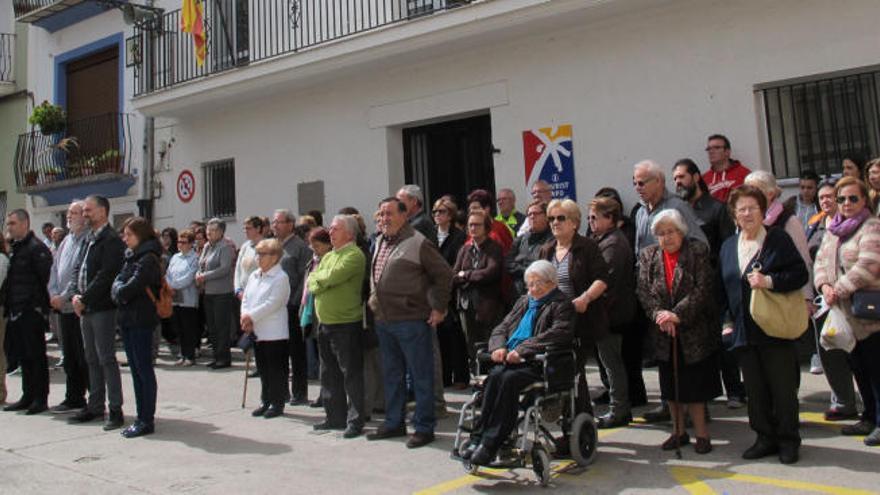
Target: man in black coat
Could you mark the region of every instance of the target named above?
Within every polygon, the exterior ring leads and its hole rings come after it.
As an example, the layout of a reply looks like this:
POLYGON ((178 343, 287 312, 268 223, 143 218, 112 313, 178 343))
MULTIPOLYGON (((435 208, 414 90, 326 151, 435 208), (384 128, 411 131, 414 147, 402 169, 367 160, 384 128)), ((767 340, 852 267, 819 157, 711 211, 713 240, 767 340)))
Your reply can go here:
POLYGON ((4 307, 8 318, 7 337, 10 341, 10 352, 19 361, 22 371, 22 396, 19 401, 4 408, 5 412, 26 410, 27 415, 37 414, 46 410, 49 390, 49 378, 45 339, 45 333, 48 329, 49 297, 47 288, 52 261, 51 251, 31 232, 29 214, 24 209, 15 209, 6 216, 6 229, 12 240, 12 253, 6 284, 4 307))
POLYGON ((75 269, 75 275, 66 292, 70 297, 75 311, 80 318, 86 360, 89 370, 89 394, 87 407, 69 419, 73 423, 81 423, 103 418, 106 398, 109 406, 109 415, 104 426, 105 431, 119 428, 123 425, 121 376, 115 350, 116 322, 116 306, 111 299, 111 285, 122 267, 125 245, 108 221, 109 213, 109 201, 103 196, 89 195, 84 202, 83 215, 89 228, 82 257, 75 269))
POLYGON ((527 216, 529 220, 529 231, 515 239, 505 261, 506 272, 511 276, 517 296, 523 296, 527 291, 523 277, 526 270, 530 264, 539 258, 539 251, 545 243, 553 238, 546 215, 547 203, 537 198, 528 205, 527 216))

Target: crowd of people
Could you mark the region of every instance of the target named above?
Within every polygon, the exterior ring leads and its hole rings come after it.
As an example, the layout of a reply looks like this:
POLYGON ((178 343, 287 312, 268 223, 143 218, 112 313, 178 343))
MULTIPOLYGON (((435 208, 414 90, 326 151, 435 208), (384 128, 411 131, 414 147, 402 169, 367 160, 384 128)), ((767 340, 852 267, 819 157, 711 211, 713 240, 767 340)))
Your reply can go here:
MULTIPOLYGON (((232 345, 253 350, 262 391, 254 417, 275 418, 288 406, 324 407, 325 417, 315 430, 341 430, 344 438, 359 437, 374 413, 385 418, 368 440, 407 436, 407 402, 414 402, 410 449, 433 442, 437 418, 447 414, 443 388, 467 389, 484 344, 495 366, 488 375, 476 449, 466 454, 478 465, 488 463, 515 424, 515 397, 520 389, 540 378, 528 359, 551 346, 572 346, 580 370, 593 358, 599 365, 603 391, 596 386, 591 397, 584 372, 577 383, 578 409, 592 413, 594 404, 608 404, 607 412, 596 418, 598 428, 622 427, 633 421, 633 409, 648 404, 642 366, 657 363, 661 404, 643 414, 647 422, 672 421, 671 435, 660 447, 670 451, 691 443, 687 425, 693 425, 695 452, 712 452, 707 403, 725 394, 729 409, 746 408, 756 442, 741 455, 748 460, 777 455, 781 463, 797 463, 800 448, 798 387, 801 373, 796 338, 810 342, 812 373, 825 373, 831 392, 827 421, 854 420, 841 433, 865 436, 865 445, 880 446, 880 319, 854 309, 853 300, 880 288, 880 222, 875 214, 880 195, 880 161, 846 157, 837 182, 803 170, 797 194, 785 203, 772 173, 750 170, 731 157, 731 144, 722 134, 707 138, 708 170, 702 173, 694 160, 680 159, 668 171, 650 159, 634 164, 632 184, 640 203, 626 215, 619 191, 605 186, 583 205, 554 196, 548 183, 535 181, 525 213, 517 211, 514 190, 472 190, 465 199, 446 195, 428 205, 418 185, 408 185, 378 203, 371 235, 359 210, 346 206, 325 225, 320 211, 296 218, 290 210, 276 210, 271 217, 251 216, 243 221, 245 241, 236 247, 220 218, 157 232, 145 218, 129 218, 118 233, 108 223, 110 204, 98 194, 70 203, 66 231, 44 224, 45 243, 31 231, 28 212, 16 209, 5 217, 10 249, 0 240, 5 340, 0 372, 21 368, 22 397, 3 409, 35 414, 48 410, 49 376, 44 333, 56 326, 66 375, 65 398, 50 412, 70 414, 70 422, 104 421, 106 431, 124 426, 120 365, 116 358, 117 335, 121 336, 134 387, 138 417, 121 433, 128 438, 154 433, 158 390, 154 368, 160 334, 171 344, 176 366, 190 367, 210 351, 209 368, 219 370, 232 366, 232 345), (789 308, 812 316, 794 336, 783 336, 757 305, 771 297, 784 297, 789 308), (819 343, 827 308, 842 313, 856 341, 851 350, 819 343), (317 366, 321 394, 310 403, 307 385, 317 366)), ((0 403, 6 399, 5 376, 0 375, 0 403)))

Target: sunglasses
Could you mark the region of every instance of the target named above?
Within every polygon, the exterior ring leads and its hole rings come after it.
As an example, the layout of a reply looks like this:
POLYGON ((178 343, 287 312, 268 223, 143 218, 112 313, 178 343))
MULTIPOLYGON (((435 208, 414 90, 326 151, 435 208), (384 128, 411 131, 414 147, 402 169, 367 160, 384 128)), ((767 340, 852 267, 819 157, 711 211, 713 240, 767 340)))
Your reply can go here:
POLYGON ((861 197, 856 195, 851 195, 847 196, 837 196, 836 199, 837 204, 844 204, 847 200, 851 203, 854 204, 858 203, 861 199, 861 197))
POLYGON ((432 214, 436 215, 439 214, 444 214, 448 213, 448 210, 444 209, 436 209, 432 211, 432 214))
POLYGON ((256 252, 256 256, 262 257, 263 256, 272 256, 273 254, 272 252, 258 251, 256 252))
POLYGON ((644 181, 633 181, 633 186, 636 187, 643 187, 647 184, 655 180, 656 179, 652 178, 644 181))
POLYGON ((548 216, 548 220, 551 224, 555 221, 561 222, 565 222, 567 218, 565 215, 559 215, 557 216, 548 216))

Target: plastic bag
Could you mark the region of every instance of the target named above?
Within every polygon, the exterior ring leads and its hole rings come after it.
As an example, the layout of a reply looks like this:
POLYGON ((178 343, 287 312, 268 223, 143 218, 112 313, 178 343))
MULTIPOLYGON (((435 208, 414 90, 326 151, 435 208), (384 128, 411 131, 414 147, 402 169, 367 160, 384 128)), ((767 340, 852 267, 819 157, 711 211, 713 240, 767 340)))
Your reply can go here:
POLYGON ((847 352, 851 352, 857 343, 851 326, 846 317, 846 312, 835 303, 830 309, 820 334, 820 343, 824 349, 828 350, 839 349, 847 352))

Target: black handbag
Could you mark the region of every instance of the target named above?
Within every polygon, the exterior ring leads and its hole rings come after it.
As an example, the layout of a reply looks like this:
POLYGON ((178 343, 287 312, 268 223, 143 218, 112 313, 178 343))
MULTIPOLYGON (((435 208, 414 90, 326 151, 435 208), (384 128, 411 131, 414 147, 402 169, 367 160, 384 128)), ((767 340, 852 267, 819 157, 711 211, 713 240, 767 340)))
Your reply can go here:
POLYGON ((870 320, 880 320, 880 290, 859 290, 853 293, 852 298, 851 312, 855 317, 870 320))

